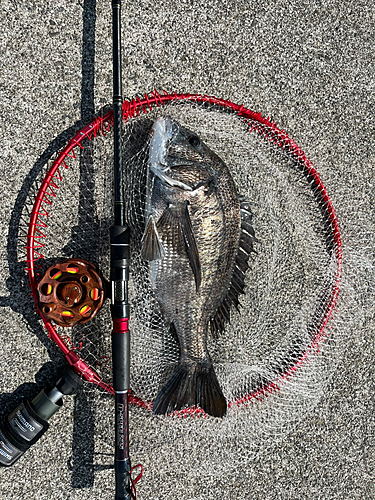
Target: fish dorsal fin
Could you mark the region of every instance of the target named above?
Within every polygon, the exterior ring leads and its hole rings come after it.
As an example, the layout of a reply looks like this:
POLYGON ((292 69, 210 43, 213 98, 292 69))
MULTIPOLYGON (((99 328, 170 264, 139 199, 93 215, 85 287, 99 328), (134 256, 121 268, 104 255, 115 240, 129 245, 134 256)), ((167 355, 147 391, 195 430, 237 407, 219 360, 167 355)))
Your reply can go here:
POLYGON ((171 244, 173 249, 180 255, 184 252, 186 252, 195 280, 196 286, 196 290, 198 293, 201 283, 201 264, 198 250, 194 234, 188 208, 188 204, 187 201, 184 207, 178 207, 171 205, 165 209, 157 224, 157 228, 166 240, 171 244))
POLYGON ((160 260, 164 258, 165 252, 164 248, 159 236, 155 222, 152 215, 150 215, 142 238, 141 243, 141 256, 144 260, 149 261, 160 260))
POLYGON ((241 230, 237 255, 234 264, 231 279, 228 287, 222 298, 216 311, 210 321, 211 332, 215 336, 224 331, 226 323, 230 323, 230 310, 233 305, 238 311, 240 304, 239 299, 239 295, 244 294, 245 284, 245 276, 247 269, 249 269, 248 261, 251 253, 256 253, 254 249, 254 242, 257 242, 252 224, 252 219, 253 215, 250 208, 250 203, 240 198, 241 224, 241 230))

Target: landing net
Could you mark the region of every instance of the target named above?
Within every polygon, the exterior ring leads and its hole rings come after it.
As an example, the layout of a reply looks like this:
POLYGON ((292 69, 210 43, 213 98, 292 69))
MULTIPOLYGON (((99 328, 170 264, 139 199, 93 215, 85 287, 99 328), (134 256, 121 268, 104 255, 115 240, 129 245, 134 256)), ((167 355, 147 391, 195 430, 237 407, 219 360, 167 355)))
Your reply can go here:
MULTIPOLYGON (((167 328, 150 285, 148 264, 141 259, 139 242, 145 225, 145 180, 148 158, 149 132, 156 117, 168 115, 197 134, 229 167, 240 194, 253 204, 253 225, 258 242, 255 255, 246 274, 246 294, 241 295, 241 311, 231 310, 231 323, 218 338, 209 338, 209 352, 221 387, 228 403, 228 412, 222 421, 207 417, 219 433, 228 437, 246 432, 255 441, 271 430, 275 433, 302 416, 322 397, 352 328, 355 307, 351 287, 346 277, 339 225, 330 198, 317 172, 296 144, 272 122, 251 111, 227 101, 202 96, 155 94, 125 102, 123 139, 125 179, 126 219, 132 230, 132 256, 130 293, 131 305, 132 359, 131 374, 132 402, 147 411, 179 360, 179 345, 167 328)), ((96 264, 105 277, 109 277, 109 227, 112 223, 112 115, 110 111, 77 133, 48 169, 34 204, 28 237, 28 270, 33 293, 39 278, 52 263, 64 258, 81 258, 96 264)), ((49 334, 85 378, 111 393, 110 314, 108 302, 91 322, 68 329, 53 325, 44 319, 49 334)), ((176 412, 179 417, 189 414, 203 416, 202 410, 195 408, 176 412)), ((205 428, 196 424, 195 430, 199 433, 205 428)))

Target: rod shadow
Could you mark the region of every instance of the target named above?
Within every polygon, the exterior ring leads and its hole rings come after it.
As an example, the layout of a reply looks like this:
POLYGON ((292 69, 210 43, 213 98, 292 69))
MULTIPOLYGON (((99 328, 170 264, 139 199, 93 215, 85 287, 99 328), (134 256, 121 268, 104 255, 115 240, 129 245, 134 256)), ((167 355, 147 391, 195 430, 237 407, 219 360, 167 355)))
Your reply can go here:
MULTIPOLYGON (((19 239, 25 238, 28 219, 24 220, 26 207, 32 206, 32 201, 35 197, 38 180, 55 154, 61 150, 72 136, 95 116, 94 90, 95 60, 96 0, 84 0, 82 13, 83 27, 82 50, 81 119, 54 138, 33 166, 23 183, 11 214, 7 242, 7 257, 9 269, 9 277, 5 283, 10 295, 0 297, 0 307, 8 307, 24 318, 25 326, 30 333, 36 336, 46 349, 51 360, 43 365, 35 376, 35 383, 24 383, 11 394, 0 394, 0 417, 6 417, 24 398, 33 399, 42 388, 47 386, 55 379, 65 362, 63 355, 59 350, 48 338, 38 319, 33 302, 30 298, 30 293, 23 255, 20 257, 19 239)), ((94 466, 94 437, 95 423, 93 397, 80 390, 75 397, 74 427, 72 443, 72 455, 68 460, 68 467, 72 471, 71 482, 73 488, 90 488, 94 482, 94 472, 100 469, 113 468, 113 465, 94 466)), ((83 221, 95 225, 99 225, 94 214, 88 222, 87 215, 94 212, 87 209, 94 204, 93 195, 88 197, 87 193, 94 193, 92 176, 90 176, 90 167, 93 163, 92 150, 88 147, 82 151, 80 159, 80 190, 85 189, 85 197, 80 196, 79 223, 83 221)), ((74 228, 67 246, 72 248, 81 247, 80 232, 74 228)), ((89 254, 81 257, 88 258, 89 254)))

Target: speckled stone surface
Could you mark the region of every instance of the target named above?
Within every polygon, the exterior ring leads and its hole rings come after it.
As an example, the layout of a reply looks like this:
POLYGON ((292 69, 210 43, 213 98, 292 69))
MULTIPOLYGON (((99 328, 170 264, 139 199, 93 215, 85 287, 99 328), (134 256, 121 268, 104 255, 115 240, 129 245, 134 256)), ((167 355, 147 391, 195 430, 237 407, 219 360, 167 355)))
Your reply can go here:
MULTIPOLYGON (((128 98, 155 88, 215 95, 240 103, 271 117, 295 139, 325 179, 332 171, 343 182, 331 195, 334 201, 347 201, 343 226, 357 225, 353 241, 367 253, 369 269, 374 266, 375 248, 374 232, 375 218, 374 183, 375 165, 374 114, 375 74, 373 49, 375 6, 369 1, 264 1, 232 0, 199 2, 191 0, 155 2, 123 2, 123 92, 128 98)), ((0 75, 0 172, 1 176, 0 271, 0 415, 6 415, 24 396, 31 397, 57 373, 61 357, 37 322, 17 251, 21 211, 40 166, 52 152, 58 150, 78 127, 111 98, 111 2, 102 0, 39 1, 1 0, 0 75)), ((367 307, 361 324, 353 330, 334 377, 318 404, 283 439, 273 443, 271 439, 250 456, 246 466, 240 467, 224 461, 199 460, 199 443, 190 441, 188 429, 183 439, 175 440, 173 429, 161 432, 156 418, 149 418, 139 409, 131 409, 133 463, 142 462, 146 471, 138 489, 140 499, 155 500, 177 499, 196 500, 225 498, 271 500, 370 500, 375 498, 375 426, 374 389, 375 336, 374 307, 367 307)), ((51 428, 37 444, 10 469, 0 469, 0 497, 4 499, 113 499, 112 436, 112 398, 94 392, 66 399, 63 409, 51 420, 51 428)), ((366 293, 375 294, 370 286, 366 293)))

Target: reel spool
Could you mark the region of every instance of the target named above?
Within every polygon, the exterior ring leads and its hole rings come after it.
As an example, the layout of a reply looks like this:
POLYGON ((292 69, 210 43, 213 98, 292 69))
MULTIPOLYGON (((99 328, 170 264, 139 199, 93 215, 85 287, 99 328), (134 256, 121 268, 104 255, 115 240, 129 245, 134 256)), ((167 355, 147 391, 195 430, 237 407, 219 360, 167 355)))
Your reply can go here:
POLYGON ((38 298, 38 308, 40 313, 45 317, 59 325, 65 327, 71 327, 78 323, 82 324, 91 320, 101 308, 105 298, 105 284, 103 279, 94 265, 86 261, 78 259, 69 259, 53 265, 49 268, 37 286, 38 298))

